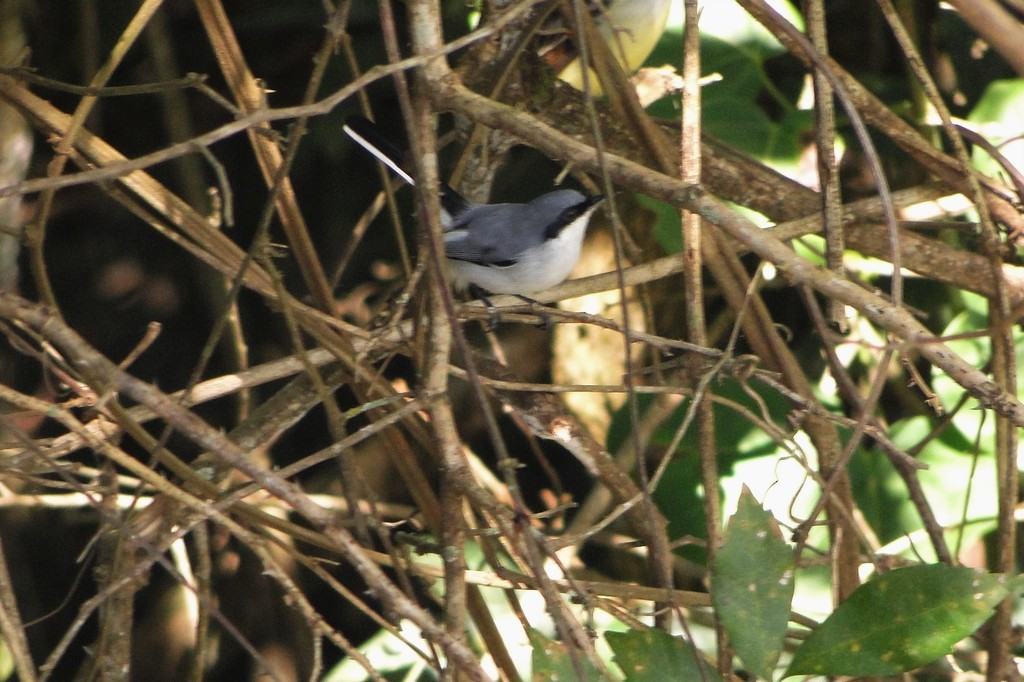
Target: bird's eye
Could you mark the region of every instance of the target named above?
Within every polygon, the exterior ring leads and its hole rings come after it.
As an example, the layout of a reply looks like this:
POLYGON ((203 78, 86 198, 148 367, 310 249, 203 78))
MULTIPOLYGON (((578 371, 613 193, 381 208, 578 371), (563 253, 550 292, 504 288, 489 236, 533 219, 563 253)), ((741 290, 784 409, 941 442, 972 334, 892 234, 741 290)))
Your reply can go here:
POLYGON ((582 214, 582 210, 578 207, 571 207, 564 210, 561 215, 562 220, 567 224, 567 223, 571 222, 577 218, 582 214))

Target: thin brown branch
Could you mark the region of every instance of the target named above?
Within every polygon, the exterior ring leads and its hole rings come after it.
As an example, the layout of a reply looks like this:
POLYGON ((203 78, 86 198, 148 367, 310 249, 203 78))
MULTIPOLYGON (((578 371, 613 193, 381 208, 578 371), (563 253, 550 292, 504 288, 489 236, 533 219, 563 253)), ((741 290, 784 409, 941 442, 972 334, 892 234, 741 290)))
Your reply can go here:
POLYGON ((0 317, 21 322, 47 337, 72 360, 88 382, 104 392, 114 390, 150 407, 164 419, 174 424, 179 432, 216 456, 221 462, 238 470, 259 484, 264 490, 285 501, 317 528, 333 546, 363 578, 388 612, 415 622, 423 631, 425 636, 442 647, 450 659, 471 679, 485 679, 475 654, 462 643, 452 638, 428 613, 397 589, 375 562, 368 558, 350 533, 340 525, 332 514, 315 503, 293 484, 251 462, 247 454, 220 431, 208 425, 198 416, 170 400, 159 390, 124 373, 87 344, 72 330, 58 320, 46 309, 5 293, 0 293, 0 317))
MULTIPOLYGON (((872 321, 913 345, 919 346, 921 353, 963 387, 984 406, 1006 416, 1019 426, 1024 426, 1024 405, 1014 396, 1002 390, 979 370, 973 367, 942 343, 909 313, 886 300, 847 281, 837 279, 801 258, 789 248, 718 200, 697 188, 649 170, 623 158, 606 153, 604 162, 613 180, 626 187, 632 187, 681 207, 699 211, 707 221, 717 226, 746 248, 780 267, 792 281, 806 283, 816 290, 856 308, 872 321)), ((599 171, 599 166, 595 152, 525 114, 486 99, 464 89, 452 79, 446 78, 436 83, 436 96, 449 106, 489 125, 508 130, 554 157, 569 160, 588 170, 599 171)))

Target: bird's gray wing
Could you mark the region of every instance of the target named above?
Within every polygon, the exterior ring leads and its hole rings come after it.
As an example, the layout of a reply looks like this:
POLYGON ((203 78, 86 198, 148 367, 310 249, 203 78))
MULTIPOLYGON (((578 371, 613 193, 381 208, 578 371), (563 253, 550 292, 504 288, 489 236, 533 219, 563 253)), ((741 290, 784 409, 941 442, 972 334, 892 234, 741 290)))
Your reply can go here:
POLYGON ((519 204, 477 205, 459 217, 459 221, 444 235, 447 258, 485 265, 508 265, 514 263, 524 251, 542 242, 544 234, 539 230, 531 230, 530 226, 536 220, 527 205, 519 204))

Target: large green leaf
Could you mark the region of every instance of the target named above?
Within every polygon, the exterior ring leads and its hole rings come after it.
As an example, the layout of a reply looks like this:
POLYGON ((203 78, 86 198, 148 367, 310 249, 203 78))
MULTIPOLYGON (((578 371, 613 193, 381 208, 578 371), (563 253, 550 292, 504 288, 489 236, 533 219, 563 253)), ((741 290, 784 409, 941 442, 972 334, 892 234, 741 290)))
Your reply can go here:
POLYGON ((750 672, 763 679, 771 679, 782 650, 794 589, 794 563, 792 550, 783 540, 779 527, 773 516, 764 510, 749 491, 744 488, 736 512, 723 536, 723 544, 716 554, 712 572, 711 593, 718 617, 726 629, 735 651, 750 672))
POLYGON ((994 607, 1008 595, 1021 587, 1021 576, 1011 579, 965 567, 953 567, 937 564, 903 568, 890 571, 861 586, 814 631, 796 652, 786 676, 801 674, 866 676, 898 674, 924 665, 950 652, 955 644, 972 633, 991 616, 994 607))
POLYGON ((605 636, 608 643, 615 655, 613 659, 623 672, 628 682, 659 682, 666 679, 683 680, 704 680, 708 682, 716 682, 721 679, 715 670, 702 659, 700 653, 682 639, 657 629, 622 632, 608 631, 605 636))

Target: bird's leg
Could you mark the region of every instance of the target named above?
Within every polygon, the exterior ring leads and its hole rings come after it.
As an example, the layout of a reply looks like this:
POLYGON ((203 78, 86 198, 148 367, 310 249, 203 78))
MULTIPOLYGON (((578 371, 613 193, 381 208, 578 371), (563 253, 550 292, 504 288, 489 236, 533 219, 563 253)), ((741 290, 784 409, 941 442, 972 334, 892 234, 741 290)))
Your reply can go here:
MULTIPOLYGON (((469 293, 472 297, 480 300, 487 306, 488 316, 488 321, 486 325, 486 331, 494 331, 499 322, 498 312, 496 307, 489 298, 489 292, 474 284, 469 284, 468 289, 469 293)), ((522 294, 511 294, 515 297, 532 306, 537 306, 542 309, 536 311, 541 321, 537 326, 546 331, 551 329, 554 324, 554 319, 543 310, 544 304, 537 300, 522 294)))
POLYGON ((488 313, 488 319, 486 325, 486 331, 490 332, 495 330, 499 321, 496 307, 488 297, 488 292, 477 285, 471 283, 468 287, 468 291, 472 297, 480 300, 486 305, 488 313))

